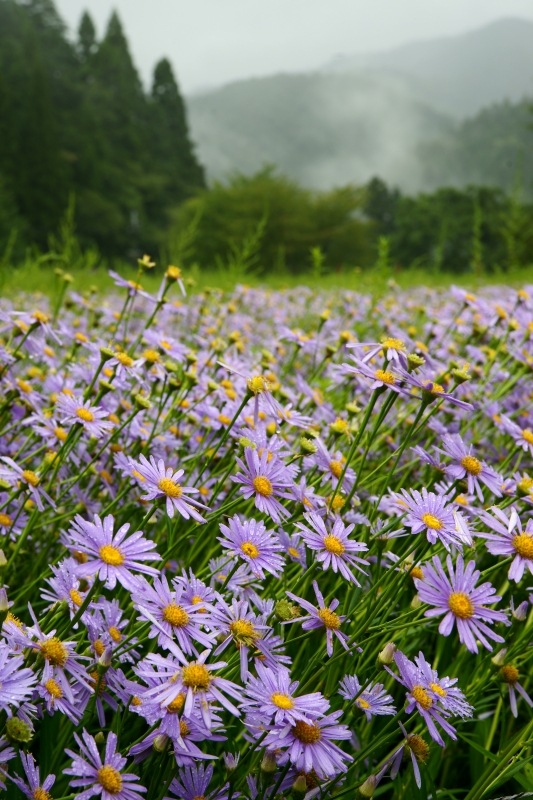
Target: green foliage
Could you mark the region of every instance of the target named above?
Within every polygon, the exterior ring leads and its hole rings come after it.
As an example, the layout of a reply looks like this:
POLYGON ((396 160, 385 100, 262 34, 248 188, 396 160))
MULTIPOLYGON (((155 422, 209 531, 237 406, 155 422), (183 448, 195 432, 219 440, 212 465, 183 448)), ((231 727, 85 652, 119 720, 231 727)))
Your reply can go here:
POLYGON ((210 191, 204 192, 185 203, 176 216, 175 231, 186 228, 192 219, 199 217, 197 236, 188 258, 189 263, 197 263, 203 270, 233 262, 243 243, 255 241, 254 263, 243 264, 245 273, 251 268, 264 274, 280 266, 290 272, 301 272, 309 270, 311 248, 319 248, 330 268, 339 268, 344 264, 366 263, 372 250, 368 236, 369 226, 355 215, 362 208, 363 191, 352 187, 345 187, 325 193, 316 193, 306 190, 284 177, 276 175, 272 168, 267 168, 252 177, 234 176, 227 185, 216 182, 210 191), (255 234, 262 219, 260 243, 255 234))
POLYGON ((170 211, 205 183, 189 139, 184 106, 168 60, 156 66, 153 93, 145 95, 117 15, 113 13, 103 40, 98 43, 93 22, 87 13, 82 17, 77 44, 68 42, 63 24, 51 0, 0 0, 0 253, 5 247, 12 229, 17 228, 19 247, 25 242, 45 249, 49 234, 57 229, 72 192, 76 197, 78 235, 84 247, 97 246, 107 255, 135 257, 146 250, 154 251, 164 239, 170 211))

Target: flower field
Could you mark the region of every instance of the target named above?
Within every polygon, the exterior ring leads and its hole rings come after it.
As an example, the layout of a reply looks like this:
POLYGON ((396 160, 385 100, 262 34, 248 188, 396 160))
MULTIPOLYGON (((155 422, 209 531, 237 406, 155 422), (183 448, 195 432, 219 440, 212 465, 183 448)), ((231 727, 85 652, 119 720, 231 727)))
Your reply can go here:
POLYGON ((533 646, 533 501, 533 288, 402 292, 394 289, 382 298, 343 290, 321 293, 302 287, 281 292, 241 286, 226 294, 214 289, 187 298, 179 270, 169 266, 156 293, 143 290, 144 257, 137 282, 112 274, 117 289, 103 297, 71 291, 67 278, 56 300, 37 308, 29 297, 25 309, 1 300, 0 485, 0 780, 8 798, 136 800, 209 800, 297 798, 495 798, 533 790, 533 687, 530 680, 533 646))

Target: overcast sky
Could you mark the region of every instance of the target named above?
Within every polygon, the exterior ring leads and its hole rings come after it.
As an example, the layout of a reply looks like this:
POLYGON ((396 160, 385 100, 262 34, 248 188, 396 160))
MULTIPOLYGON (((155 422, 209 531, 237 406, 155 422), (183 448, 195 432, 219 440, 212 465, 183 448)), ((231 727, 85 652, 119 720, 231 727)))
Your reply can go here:
POLYGON ((411 41, 461 33, 476 28, 501 17, 517 16, 533 20, 533 0, 56 0, 56 4, 65 21, 76 31, 83 9, 89 9, 101 35, 113 8, 117 9, 124 25, 136 63, 145 81, 149 81, 152 68, 159 58, 167 55, 172 61, 182 88, 186 93, 238 79, 284 71, 308 70, 323 65, 339 54, 351 54, 386 49, 411 41))

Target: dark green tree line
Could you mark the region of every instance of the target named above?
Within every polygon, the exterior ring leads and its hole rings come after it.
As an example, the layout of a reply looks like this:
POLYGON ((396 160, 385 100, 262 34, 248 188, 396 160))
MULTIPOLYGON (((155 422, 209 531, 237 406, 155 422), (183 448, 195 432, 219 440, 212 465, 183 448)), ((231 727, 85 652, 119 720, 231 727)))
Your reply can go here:
POLYGON ((67 39, 65 28, 51 0, 0 0, 0 249, 15 227, 20 245, 34 243, 45 248, 49 234, 56 229, 73 192, 76 200, 77 232, 83 245, 96 245, 107 255, 129 256, 141 250, 157 248, 165 236, 171 210, 204 186, 204 175, 189 138, 185 109, 169 60, 164 59, 156 66, 152 91, 145 93, 133 62, 119 18, 113 13, 102 41, 97 40, 94 24, 87 12, 83 15, 75 45, 67 39))

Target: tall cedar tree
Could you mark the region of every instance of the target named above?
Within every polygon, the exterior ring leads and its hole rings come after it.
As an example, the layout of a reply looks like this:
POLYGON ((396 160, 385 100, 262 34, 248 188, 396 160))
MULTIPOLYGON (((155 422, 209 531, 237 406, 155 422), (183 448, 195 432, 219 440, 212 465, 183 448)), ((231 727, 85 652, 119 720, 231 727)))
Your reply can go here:
POLYGON ((188 136, 184 107, 172 73, 154 83, 171 86, 169 105, 144 94, 117 14, 113 14, 102 42, 98 44, 94 24, 86 12, 81 19, 78 44, 72 45, 65 37, 65 27, 51 0, 0 0, 0 257, 12 227, 18 228, 20 240, 46 247, 48 236, 55 230, 73 191, 76 198, 78 234, 84 244, 95 243, 108 255, 130 256, 156 247, 164 238, 169 209, 176 206, 204 185, 203 173, 194 155, 188 136))

